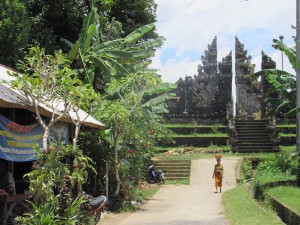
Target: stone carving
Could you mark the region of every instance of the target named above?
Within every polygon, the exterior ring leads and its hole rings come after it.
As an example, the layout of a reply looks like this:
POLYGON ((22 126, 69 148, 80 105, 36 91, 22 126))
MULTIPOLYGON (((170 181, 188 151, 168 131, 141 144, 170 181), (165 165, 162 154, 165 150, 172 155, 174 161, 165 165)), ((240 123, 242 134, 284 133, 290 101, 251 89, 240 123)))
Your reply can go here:
POLYGON ((245 116, 246 114, 248 118, 254 117, 254 113, 259 111, 261 105, 259 100, 260 92, 260 87, 258 81, 252 76, 254 71, 254 65, 251 65, 251 56, 247 56, 247 52, 244 48, 244 46, 236 36, 235 38, 235 59, 236 65, 235 63, 236 79, 236 101, 237 117, 242 119, 246 119, 245 116))
POLYGON ((183 117, 182 113, 186 111, 185 116, 207 120, 207 119, 214 120, 221 120, 225 121, 226 113, 226 105, 231 101, 232 83, 232 55, 231 51, 218 65, 217 58, 217 37, 215 37, 210 45, 208 45, 208 49, 204 52, 204 56, 201 57, 202 64, 198 65, 198 74, 193 77, 188 76, 184 79, 180 78, 177 82, 178 87, 175 91, 177 100, 174 99, 168 104, 170 113, 169 113, 178 117, 183 117))
MULTIPOLYGON (((261 114, 262 118, 265 118, 267 110, 267 105, 265 101, 264 101, 266 94, 267 91, 271 86, 265 77, 266 76, 262 76, 261 79, 262 92, 261 109, 261 114)), ((268 69, 272 69, 276 68, 276 63, 268 56, 262 51, 262 57, 261 70, 268 69)), ((272 97, 278 97, 278 94, 274 93, 275 94, 271 94, 272 97)))

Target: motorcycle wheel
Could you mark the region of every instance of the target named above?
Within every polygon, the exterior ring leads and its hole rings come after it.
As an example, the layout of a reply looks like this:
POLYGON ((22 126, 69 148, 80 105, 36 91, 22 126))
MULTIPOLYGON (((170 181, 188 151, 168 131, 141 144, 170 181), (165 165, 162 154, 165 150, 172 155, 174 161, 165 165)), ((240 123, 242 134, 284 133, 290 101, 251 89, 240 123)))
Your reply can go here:
POLYGON ((99 211, 95 212, 94 217, 94 224, 97 225, 97 224, 100 220, 101 214, 101 210, 97 210, 99 211))
POLYGON ((166 181, 162 178, 161 177, 158 183, 160 184, 164 184, 165 182, 166 181))

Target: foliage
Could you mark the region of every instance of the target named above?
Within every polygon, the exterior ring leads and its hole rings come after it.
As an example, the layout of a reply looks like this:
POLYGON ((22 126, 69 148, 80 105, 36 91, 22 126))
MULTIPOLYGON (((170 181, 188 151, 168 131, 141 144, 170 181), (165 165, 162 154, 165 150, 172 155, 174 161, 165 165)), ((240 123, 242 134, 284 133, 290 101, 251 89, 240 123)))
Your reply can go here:
POLYGON ((34 0, 22 0, 26 6, 28 12, 30 17, 30 21, 31 27, 29 43, 32 46, 39 46, 47 50, 47 54, 53 54, 57 50, 66 48, 60 41, 61 36, 62 37, 72 41, 75 41, 80 30, 83 19, 88 12, 88 8, 85 1, 62 0, 60 1, 34 0))
POLYGON ((259 163, 254 177, 254 181, 253 185, 254 185, 255 198, 260 199, 264 199, 265 190, 269 186, 277 186, 285 183, 289 184, 294 183, 296 179, 297 163, 294 159, 293 161, 289 154, 285 152, 281 152, 280 154, 276 155, 274 159, 265 160, 259 163))
MULTIPOLYGON (((267 80, 272 86, 267 92, 265 101, 271 104, 272 108, 268 115, 272 115, 278 112, 283 112, 285 117, 289 117, 294 116, 300 110, 296 106, 296 80, 295 75, 288 73, 288 72, 275 69, 268 69, 260 71, 254 74, 254 76, 265 76, 267 80), (279 93, 279 96, 273 97, 270 95, 274 93, 279 93)), ((282 51, 283 51, 288 58, 293 68, 296 69, 296 52, 295 48, 288 47, 288 46, 278 40, 274 39, 273 41, 274 43, 273 47, 282 51)))
POLYGON ((0 3, 0 44, 1 42, 0 49, 0 63, 9 66, 14 67, 18 60, 22 58, 22 49, 27 47, 29 38, 30 27, 30 23, 28 14, 26 8, 24 4, 22 4, 21 0, 2 0, 0 3))
MULTIPOLYGON (((110 19, 111 18, 115 17, 117 21, 121 22, 123 30, 125 35, 127 35, 133 30, 135 30, 143 25, 156 22, 156 14, 157 4, 152 0, 130 0, 124 1, 120 0, 116 0, 109 14, 110 19)), ((157 34, 154 30, 144 37, 144 39, 150 39, 157 38, 157 34)))
POLYGON ((35 203, 31 203, 34 209, 34 211, 24 216, 25 217, 19 220, 28 221, 33 224, 59 224, 63 223, 68 224, 74 224, 83 217, 78 209, 83 202, 82 198, 75 198, 77 192, 72 193, 72 190, 76 190, 76 184, 79 182, 85 182, 87 177, 86 168, 93 169, 90 158, 83 155, 79 149, 76 153, 73 152, 75 160, 74 160, 73 164, 69 165, 64 162, 70 161, 70 151, 73 151, 73 145, 68 145, 64 147, 58 145, 51 145, 52 150, 47 153, 45 153, 36 146, 37 160, 34 164, 34 169, 24 176, 30 183, 30 192, 35 193, 34 198, 35 203))
POLYGON ((84 201, 84 200, 80 198, 76 198, 75 200, 71 202, 70 206, 66 209, 68 217, 64 217, 60 216, 57 212, 58 206, 56 199, 53 200, 55 201, 50 201, 43 204, 38 205, 32 202, 30 202, 32 209, 27 213, 25 213, 23 217, 18 217, 17 219, 20 224, 33 225, 57 225, 64 224, 73 225, 78 224, 79 221, 80 223, 80 216, 82 217, 81 213, 80 211, 78 216, 77 213, 78 215, 77 208, 78 210, 80 203, 81 205, 84 201))
POLYGON ((102 105, 103 109, 99 108, 98 112, 95 116, 106 123, 107 127, 110 131, 106 139, 109 140, 114 149, 114 162, 117 185, 115 196, 119 193, 121 182, 120 176, 124 178, 130 174, 134 177, 134 185, 142 178, 145 162, 149 159, 150 151, 153 147, 155 140, 153 134, 154 124, 159 127, 158 123, 160 118, 156 115, 159 112, 165 112, 165 105, 162 103, 174 95, 158 95, 142 104, 143 97, 148 94, 153 94, 154 89, 150 86, 159 86, 158 90, 155 90, 155 95, 170 90, 172 86, 160 82, 159 77, 154 74, 142 73, 144 74, 134 74, 118 79, 113 79, 107 86, 105 98, 102 105), (126 166, 120 159, 124 159, 128 162, 130 166, 126 166), (118 173, 120 169, 121 174, 118 173))
POLYGON ((239 185, 235 188, 227 191, 223 194, 223 201, 225 208, 226 214, 230 222, 230 224, 237 225, 242 223, 244 225, 277 224, 284 224, 280 220, 276 218, 275 214, 262 208, 251 198, 247 189, 244 185, 239 185))
POLYGON ((117 76, 125 76, 132 73, 149 71, 145 68, 152 62, 148 59, 154 54, 156 48, 161 46, 164 40, 162 37, 156 39, 137 43, 143 36, 154 28, 154 24, 144 25, 131 33, 124 38, 116 39, 111 41, 103 39, 101 18, 97 12, 97 10, 94 6, 91 11, 85 19, 78 39, 74 44, 71 43, 72 48, 69 53, 68 57, 71 62, 73 62, 75 58, 79 69, 77 74, 81 75, 86 83, 95 84, 93 85, 103 92, 103 85, 111 81, 112 77, 117 78, 117 76))
POLYGON ((242 181, 244 181, 252 178, 253 175, 252 170, 252 164, 251 160, 250 160, 246 158, 245 158, 243 162, 242 169, 242 181))
POLYGON ((19 90, 24 93, 29 102, 33 105, 38 121, 44 130, 43 141, 43 148, 44 152, 48 152, 48 144, 47 142, 52 125, 68 115, 71 118, 70 114, 73 110, 77 116, 77 121, 73 120, 74 124, 76 125, 75 136, 73 143, 75 149, 76 147, 77 136, 82 122, 78 114, 78 110, 82 108, 89 112, 91 109, 91 102, 97 99, 98 95, 94 91, 91 85, 85 85, 75 76, 74 72, 70 67, 69 63, 65 56, 60 52, 56 52, 54 56, 45 54, 45 50, 38 47, 33 47, 25 57, 24 62, 20 61, 19 68, 23 72, 21 76, 17 73, 14 73, 15 78, 9 84, 13 88, 19 90), (40 105, 43 104, 49 109, 50 114, 47 122, 42 119, 40 105))

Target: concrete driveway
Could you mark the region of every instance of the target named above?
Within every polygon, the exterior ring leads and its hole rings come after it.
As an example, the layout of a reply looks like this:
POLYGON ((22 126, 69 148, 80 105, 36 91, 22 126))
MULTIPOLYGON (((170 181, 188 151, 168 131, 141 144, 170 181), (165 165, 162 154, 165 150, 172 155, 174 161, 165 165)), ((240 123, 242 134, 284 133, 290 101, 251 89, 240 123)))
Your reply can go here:
MULTIPOLYGON (((214 180, 212 177, 213 169, 216 162, 215 159, 201 159, 199 160, 193 160, 191 167, 191 178, 190 185, 182 185, 178 186, 174 185, 165 185, 161 187, 159 191, 155 194, 154 198, 149 201, 137 212, 131 214, 127 213, 108 218, 101 219, 99 225, 154 225, 158 224, 163 225, 197 225, 201 224, 206 225, 223 225, 228 224, 224 214, 224 210, 222 204, 222 194, 218 193, 215 193, 214 180)), ((221 162, 224 167, 223 192, 229 189, 234 188, 236 184, 235 173, 235 169, 238 159, 236 158, 223 158, 221 162)))

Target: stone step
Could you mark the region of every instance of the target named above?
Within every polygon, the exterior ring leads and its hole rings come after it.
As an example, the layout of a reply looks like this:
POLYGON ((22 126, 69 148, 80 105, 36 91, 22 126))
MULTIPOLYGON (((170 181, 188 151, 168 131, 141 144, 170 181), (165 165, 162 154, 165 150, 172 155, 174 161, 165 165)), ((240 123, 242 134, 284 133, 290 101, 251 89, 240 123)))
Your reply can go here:
POLYGON ((176 180, 187 179, 190 177, 166 177, 167 180, 176 180))
MULTIPOLYGON (((188 168, 189 169, 184 168, 186 169, 180 169, 176 168, 168 169, 161 168, 160 169, 164 171, 162 172, 169 173, 190 173, 190 169, 188 168)), ((159 170, 158 167, 157 170, 159 170)))
POLYGON ((268 120, 235 120, 235 124, 267 124, 269 123, 268 120))
POLYGON ((172 167, 177 166, 190 166, 191 163, 169 163, 165 162, 167 163, 150 163, 156 166, 168 166, 172 167))
POLYGON ((270 142, 260 143, 262 142, 247 142, 249 143, 245 142, 238 142, 238 145, 241 146, 269 146, 273 144, 270 142))
POLYGON ((279 149, 274 148, 270 149, 250 149, 244 148, 240 148, 239 147, 238 152, 248 153, 257 152, 279 152, 279 149))
POLYGON ((246 127, 254 128, 252 127, 259 127, 259 128, 263 127, 267 127, 266 124, 261 123, 263 124, 254 124, 248 123, 250 124, 235 124, 236 129, 237 128, 246 127))
POLYGON ((264 136, 259 135, 255 136, 256 135, 246 136, 242 136, 244 135, 240 136, 238 134, 237 139, 240 140, 248 140, 257 139, 262 140, 262 139, 266 140, 270 140, 270 137, 266 135, 264 136))
POLYGON ((243 131, 241 132, 237 132, 239 136, 243 136, 248 135, 252 136, 255 135, 269 135, 269 132, 267 131, 255 131, 257 132, 249 131, 243 131))
POLYGON ((164 172, 167 178, 168 176, 177 177, 186 177, 187 175, 187 178, 190 174, 190 172, 185 173, 181 173, 177 172, 178 173, 174 172, 175 173, 164 172))
POLYGON ((158 163, 166 163, 170 164, 183 163, 187 163, 191 164, 191 161, 189 160, 151 160, 151 162, 155 164, 158 163))
POLYGON ((250 149, 252 150, 261 149, 267 150, 268 149, 273 149, 273 146, 246 146, 248 147, 242 146, 238 146, 240 151, 240 149, 250 149))

